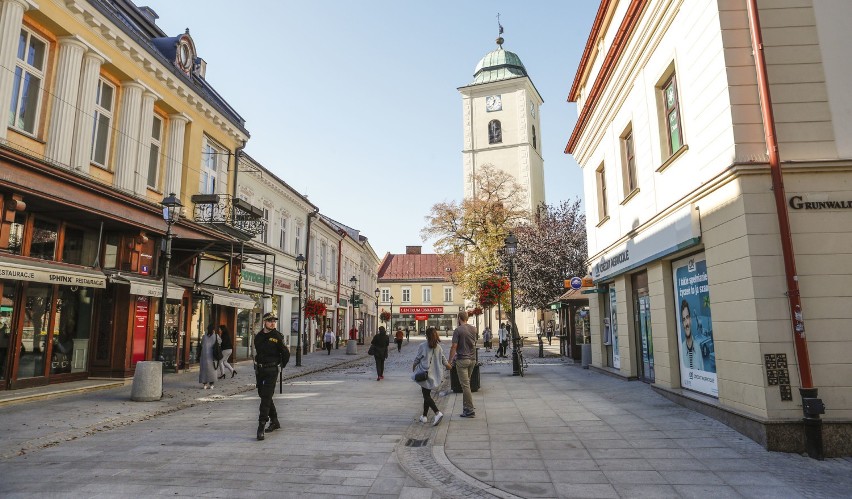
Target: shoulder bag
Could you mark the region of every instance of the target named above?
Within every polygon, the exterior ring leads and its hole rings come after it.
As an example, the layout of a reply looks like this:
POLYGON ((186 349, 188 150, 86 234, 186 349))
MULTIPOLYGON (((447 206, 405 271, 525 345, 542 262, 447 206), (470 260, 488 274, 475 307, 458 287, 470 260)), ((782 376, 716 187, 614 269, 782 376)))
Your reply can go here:
POLYGON ((431 351, 428 353, 429 357, 429 366, 426 370, 418 369, 415 373, 414 380, 418 382, 426 381, 428 377, 428 372, 431 365, 432 352, 431 351))

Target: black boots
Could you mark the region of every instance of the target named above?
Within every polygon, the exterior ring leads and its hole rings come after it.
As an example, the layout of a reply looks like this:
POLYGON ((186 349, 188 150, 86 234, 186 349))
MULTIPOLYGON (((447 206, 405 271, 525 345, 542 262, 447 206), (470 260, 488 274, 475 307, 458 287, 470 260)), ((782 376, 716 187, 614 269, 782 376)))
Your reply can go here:
POLYGON ((268 432, 272 432, 276 430, 281 428, 281 426, 277 418, 272 418, 269 425, 266 429, 265 431, 268 432))
POLYGON ((261 422, 260 421, 257 431, 257 440, 261 441, 265 439, 265 433, 264 435, 265 427, 265 423, 261 422))

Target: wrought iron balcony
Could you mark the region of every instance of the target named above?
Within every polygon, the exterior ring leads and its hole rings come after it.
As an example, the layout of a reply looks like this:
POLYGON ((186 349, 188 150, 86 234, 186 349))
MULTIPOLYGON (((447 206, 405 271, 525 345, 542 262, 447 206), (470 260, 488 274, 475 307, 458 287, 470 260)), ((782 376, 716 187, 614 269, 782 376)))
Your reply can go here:
POLYGON ((226 194, 196 194, 191 197, 191 201, 195 204, 194 213, 195 222, 214 226, 219 230, 242 240, 248 240, 264 231, 265 225, 262 209, 258 208, 243 200, 226 194))

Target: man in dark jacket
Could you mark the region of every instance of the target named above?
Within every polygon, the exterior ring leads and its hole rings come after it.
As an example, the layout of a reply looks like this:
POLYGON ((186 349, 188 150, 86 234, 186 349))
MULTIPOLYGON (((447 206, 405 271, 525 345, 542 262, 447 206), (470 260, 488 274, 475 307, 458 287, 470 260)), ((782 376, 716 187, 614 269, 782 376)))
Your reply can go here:
POLYGON ((266 313, 263 317, 263 327, 254 337, 254 356, 257 390, 261 400, 259 411, 259 423, 257 431, 257 440, 264 440, 266 432, 270 432, 281 428, 277 415, 277 411, 273 401, 275 384, 279 374, 279 365, 282 370, 290 358, 290 353, 280 332, 276 329, 277 317, 271 313, 266 313), (269 426, 265 428, 266 424, 271 419, 269 426))

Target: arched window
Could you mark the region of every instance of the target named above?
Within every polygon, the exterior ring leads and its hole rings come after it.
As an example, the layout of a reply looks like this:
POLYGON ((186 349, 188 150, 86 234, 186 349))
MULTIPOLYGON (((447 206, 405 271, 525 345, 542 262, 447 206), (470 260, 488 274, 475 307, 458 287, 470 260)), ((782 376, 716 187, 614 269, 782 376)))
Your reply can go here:
POLYGON ((502 143, 502 133, 501 124, 499 120, 492 120, 488 125, 489 140, 489 144, 493 144, 502 143))
POLYGON ((535 150, 536 149, 537 151, 537 142, 536 129, 534 125, 532 127, 532 144, 535 150))

